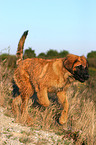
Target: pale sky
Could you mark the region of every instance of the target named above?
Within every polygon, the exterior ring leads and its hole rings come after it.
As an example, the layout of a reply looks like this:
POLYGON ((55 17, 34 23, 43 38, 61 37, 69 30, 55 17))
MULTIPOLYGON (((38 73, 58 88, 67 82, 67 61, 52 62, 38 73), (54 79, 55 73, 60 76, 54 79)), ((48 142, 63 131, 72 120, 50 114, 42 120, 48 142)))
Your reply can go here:
POLYGON ((27 49, 28 47, 32 47, 37 55, 42 52, 46 52, 50 49, 54 49, 58 51, 59 52, 62 50, 66 50, 70 53, 71 53, 79 55, 84 55, 86 56, 88 52, 93 51, 91 50, 96 51, 96 0, 25 0, 13 0, 0 0, 0 53, 2 49, 4 49, 10 47, 10 54, 15 54, 17 49, 18 42, 21 36, 25 30, 29 30, 29 32, 24 48, 27 49))

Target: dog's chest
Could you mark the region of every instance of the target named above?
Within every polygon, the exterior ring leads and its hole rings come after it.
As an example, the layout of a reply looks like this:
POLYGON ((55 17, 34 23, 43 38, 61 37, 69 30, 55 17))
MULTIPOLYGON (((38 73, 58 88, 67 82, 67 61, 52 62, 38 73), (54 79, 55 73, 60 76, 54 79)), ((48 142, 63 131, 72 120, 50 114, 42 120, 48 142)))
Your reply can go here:
POLYGON ((49 87, 48 86, 48 91, 51 92, 57 92, 62 91, 62 90, 67 88, 73 80, 69 75, 70 74, 67 74, 59 76, 54 80, 52 80, 52 81, 49 87))
POLYGON ((48 91, 51 92, 55 92, 62 91, 64 87, 65 83, 64 78, 62 77, 57 77, 56 79, 52 80, 50 80, 50 83, 48 87, 48 91))

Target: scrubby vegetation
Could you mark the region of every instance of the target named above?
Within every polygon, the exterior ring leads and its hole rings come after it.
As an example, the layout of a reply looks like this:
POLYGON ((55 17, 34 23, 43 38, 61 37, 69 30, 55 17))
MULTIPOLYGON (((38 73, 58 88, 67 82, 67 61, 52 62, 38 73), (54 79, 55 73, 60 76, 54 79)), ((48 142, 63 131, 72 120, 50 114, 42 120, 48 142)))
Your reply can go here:
POLYGON ((5 53, 5 54, 0 55, 0 62, 5 61, 3 62, 7 62, 7 66, 13 68, 17 67, 16 66, 16 55, 10 55, 5 53))
POLYGON ((87 54, 87 58, 89 63, 89 67, 93 67, 96 68, 96 51, 91 51, 91 52, 87 54))
MULTIPOLYGON (((69 140, 73 140, 74 144, 78 145, 80 144, 91 145, 96 144, 96 61, 92 61, 91 59, 96 59, 89 56, 91 55, 87 55, 89 63, 89 70, 90 78, 87 82, 83 83, 76 82, 71 85, 67 92, 67 94, 70 106, 69 107, 69 113, 68 120, 67 124, 66 124, 62 126, 58 124, 58 120, 60 113, 60 106, 57 101, 56 99, 56 95, 54 94, 49 94, 49 99, 50 97, 51 104, 49 107, 45 108, 37 104, 34 98, 35 98, 36 94, 30 99, 29 104, 29 112, 31 116, 33 119, 33 123, 32 130, 36 129, 37 130, 46 130, 51 132, 55 132, 57 134, 62 136, 62 140, 66 139, 67 138, 69 140)), ((14 70, 16 66, 16 57, 11 55, 4 54, 0 56, 0 105, 8 108, 5 114, 8 116, 13 116, 11 108, 11 104, 13 99, 13 88, 12 79, 14 70)), ((46 53, 42 53, 37 56, 38 57, 42 56, 42 58, 49 58, 51 51, 54 55, 54 51, 50 50, 50 51, 46 53)), ((62 54, 62 57, 67 55, 69 53, 65 51, 61 53, 62 52, 59 53, 55 51, 55 53, 59 58, 62 54)), ((33 55, 36 52, 32 51, 33 55)), ((36 57, 36 54, 31 56, 36 57)), ((53 58, 53 55, 50 56, 53 58)))
MULTIPOLYGON (((63 50, 59 52, 57 50, 53 50, 51 49, 46 52, 47 53, 42 52, 36 56, 35 50, 31 50, 33 49, 29 47, 29 48, 24 51, 24 54, 23 59, 36 57, 41 58, 48 59, 57 58, 61 58, 65 57, 70 53, 68 52, 69 51, 63 50)), ((16 56, 14 55, 10 55, 6 53, 5 53, 1 55, 0 56, 0 61, 4 61, 3 60, 7 59, 8 65, 10 67, 16 67, 16 56)), ((88 64, 89 62, 89 67, 94 68, 96 68, 96 51, 93 51, 87 54, 87 56, 88 64)))

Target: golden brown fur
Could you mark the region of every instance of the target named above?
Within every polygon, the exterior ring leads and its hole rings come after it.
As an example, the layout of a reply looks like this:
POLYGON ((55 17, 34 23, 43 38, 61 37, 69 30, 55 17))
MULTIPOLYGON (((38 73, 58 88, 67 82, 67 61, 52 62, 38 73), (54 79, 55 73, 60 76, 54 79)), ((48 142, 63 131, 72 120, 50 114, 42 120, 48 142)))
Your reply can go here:
MULTIPOLYGON (((12 106, 17 116, 17 122, 18 120, 23 123, 27 123, 31 122, 31 119, 29 115, 28 114, 28 101, 30 97, 35 93, 33 92, 37 92, 38 103, 46 107, 50 105, 50 101, 49 101, 47 93, 50 92, 54 92, 56 93, 58 98, 58 102, 62 105, 63 109, 60 116, 59 121, 60 124, 64 124, 67 120, 68 108, 68 101, 66 95, 67 88, 68 88, 72 81, 73 81, 76 79, 77 79, 82 82, 83 82, 88 79, 87 62, 85 57, 83 56, 80 57, 80 56, 70 54, 65 58, 55 59, 47 60, 39 58, 36 58, 21 60, 22 58, 20 57, 18 65, 14 73, 14 80, 17 85, 19 89, 20 95, 16 98, 13 100, 13 104, 12 106), (21 102, 21 114, 20 114, 18 106, 21 102), (82 65, 82 70, 81 68, 82 65), (80 65, 80 69, 79 67, 80 65), (82 73, 82 77, 81 75, 82 73)), ((19 44, 21 44, 21 49, 19 48, 20 49, 19 52, 21 51, 21 53, 23 48, 22 46, 24 45, 24 41, 27 35, 27 33, 22 34, 24 35, 20 40, 19 44), (24 38, 23 40, 22 42, 22 38, 24 38)))

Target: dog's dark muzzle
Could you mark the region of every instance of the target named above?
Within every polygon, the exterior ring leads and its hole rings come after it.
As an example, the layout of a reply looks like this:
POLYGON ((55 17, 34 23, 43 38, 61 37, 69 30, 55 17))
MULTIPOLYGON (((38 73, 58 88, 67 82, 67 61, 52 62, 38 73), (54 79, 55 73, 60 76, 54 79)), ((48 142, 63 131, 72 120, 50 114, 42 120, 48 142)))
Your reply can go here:
POLYGON ((85 82, 83 81, 88 80, 89 76, 88 72, 88 68, 87 67, 85 68, 81 65, 79 66, 77 66, 76 69, 73 74, 74 74, 74 77, 75 79, 80 81, 81 82, 85 82))

